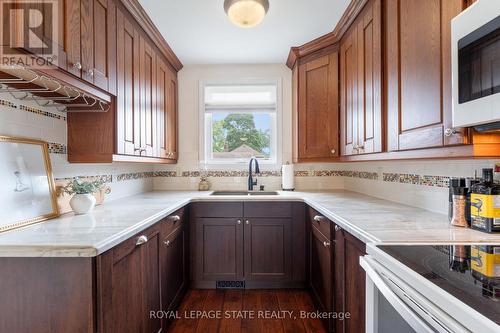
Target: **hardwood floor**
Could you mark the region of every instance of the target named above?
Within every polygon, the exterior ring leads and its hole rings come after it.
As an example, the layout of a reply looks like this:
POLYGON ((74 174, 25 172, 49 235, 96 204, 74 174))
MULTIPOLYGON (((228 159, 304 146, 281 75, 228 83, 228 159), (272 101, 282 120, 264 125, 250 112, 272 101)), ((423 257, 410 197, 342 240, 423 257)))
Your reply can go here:
POLYGON ((248 333, 252 332, 259 333, 263 332, 276 333, 282 332, 299 333, 321 333, 326 331, 319 319, 304 318, 300 315, 301 311, 311 313, 316 311, 308 292, 304 290, 207 290, 193 289, 188 291, 178 311, 179 318, 174 320, 166 332, 173 333, 199 332, 208 333, 248 333))

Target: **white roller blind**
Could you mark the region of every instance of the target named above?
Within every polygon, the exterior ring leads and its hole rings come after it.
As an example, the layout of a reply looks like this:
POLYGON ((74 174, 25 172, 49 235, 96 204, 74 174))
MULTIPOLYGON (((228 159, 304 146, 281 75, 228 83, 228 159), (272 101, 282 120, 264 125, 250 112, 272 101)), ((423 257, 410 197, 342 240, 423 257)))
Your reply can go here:
POLYGON ((207 85, 205 88, 205 110, 208 111, 215 109, 238 108, 255 108, 276 109, 277 90, 275 85, 207 85))

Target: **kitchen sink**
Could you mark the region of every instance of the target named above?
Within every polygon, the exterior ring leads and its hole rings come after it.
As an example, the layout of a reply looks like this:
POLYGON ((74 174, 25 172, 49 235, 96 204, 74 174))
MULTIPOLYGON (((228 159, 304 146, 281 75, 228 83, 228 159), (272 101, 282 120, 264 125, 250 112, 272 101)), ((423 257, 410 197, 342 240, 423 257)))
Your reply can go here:
POLYGON ((213 196, 241 196, 268 195, 279 195, 279 193, 275 191, 258 191, 254 192, 244 191, 216 191, 211 194, 213 196))

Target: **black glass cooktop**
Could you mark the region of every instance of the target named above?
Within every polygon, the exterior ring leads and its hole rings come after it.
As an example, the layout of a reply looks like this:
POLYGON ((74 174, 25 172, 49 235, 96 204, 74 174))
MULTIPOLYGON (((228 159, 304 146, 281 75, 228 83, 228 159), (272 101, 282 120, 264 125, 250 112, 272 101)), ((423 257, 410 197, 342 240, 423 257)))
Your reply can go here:
POLYGON ((442 288, 461 301, 493 321, 500 325, 500 246, 492 246, 482 245, 476 246, 450 245, 428 246, 422 245, 418 246, 377 246, 382 250, 436 285, 442 288))

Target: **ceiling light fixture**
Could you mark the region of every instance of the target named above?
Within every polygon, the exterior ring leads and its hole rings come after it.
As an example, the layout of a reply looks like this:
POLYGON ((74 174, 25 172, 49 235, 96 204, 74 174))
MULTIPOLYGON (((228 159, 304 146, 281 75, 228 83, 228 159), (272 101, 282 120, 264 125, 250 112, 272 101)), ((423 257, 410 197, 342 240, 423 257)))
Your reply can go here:
POLYGON ((224 0, 224 9, 229 18, 231 22, 237 26, 244 28, 250 28, 256 26, 262 22, 269 8, 269 0, 224 0))

